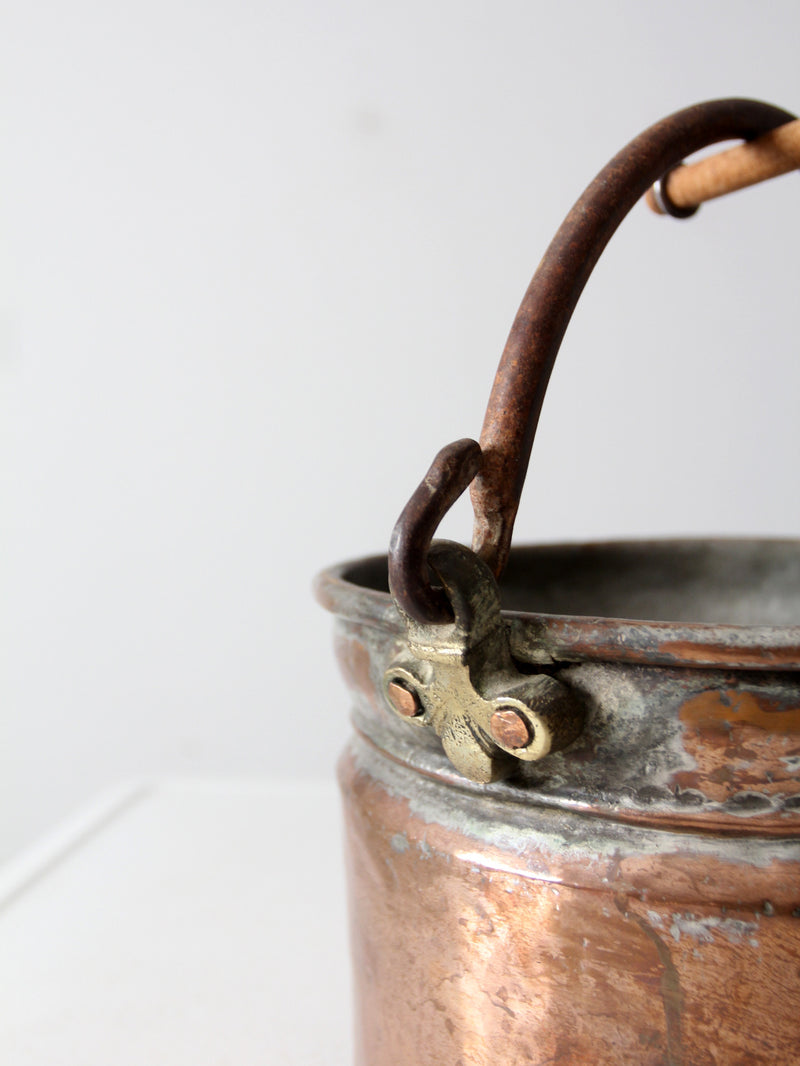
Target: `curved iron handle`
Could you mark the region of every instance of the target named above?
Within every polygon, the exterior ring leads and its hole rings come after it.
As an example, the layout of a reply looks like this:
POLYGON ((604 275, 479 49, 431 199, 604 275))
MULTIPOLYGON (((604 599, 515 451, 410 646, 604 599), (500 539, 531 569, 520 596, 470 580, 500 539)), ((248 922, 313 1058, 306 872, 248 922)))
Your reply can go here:
POLYGON ((401 514, 391 535, 389 551, 389 585, 393 598, 405 612, 419 623, 446 624, 453 621, 453 610, 443 589, 430 585, 428 555, 433 537, 443 517, 476 476, 480 467, 481 451, 479 444, 470 438, 465 438, 442 448, 401 514))
POLYGON ((660 121, 634 139, 604 167, 572 208, 547 250, 529 286, 512 327, 498 370, 488 405, 481 436, 482 464, 471 490, 475 519, 473 547, 499 578, 505 568, 517 510, 545 392, 559 347, 577 302, 597 260, 624 217, 653 183, 693 152, 720 141, 737 138, 750 140, 795 118, 791 113, 771 105, 747 99, 724 99, 694 105, 660 121))

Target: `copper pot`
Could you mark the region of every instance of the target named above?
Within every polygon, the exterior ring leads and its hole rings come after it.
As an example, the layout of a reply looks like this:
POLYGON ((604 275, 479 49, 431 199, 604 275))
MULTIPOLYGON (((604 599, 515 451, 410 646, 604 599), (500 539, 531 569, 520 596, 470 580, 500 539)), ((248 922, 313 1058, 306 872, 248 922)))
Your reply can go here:
POLYGON ((502 360, 480 444, 466 440, 443 450, 402 515, 385 556, 330 568, 317 579, 317 596, 336 616, 336 652, 353 699, 354 736, 339 766, 345 803, 357 1009, 357 1062, 369 1066, 504 1066, 796 1064, 800 1059, 800 614, 800 542, 757 540, 675 541, 509 548, 514 516, 547 379, 570 314, 600 252, 631 204, 687 154, 719 139, 754 136, 789 120, 788 113, 754 101, 727 100, 691 107, 648 129, 604 169, 568 216, 530 285, 502 360), (477 516, 474 550, 432 539, 443 512, 471 481, 477 516))

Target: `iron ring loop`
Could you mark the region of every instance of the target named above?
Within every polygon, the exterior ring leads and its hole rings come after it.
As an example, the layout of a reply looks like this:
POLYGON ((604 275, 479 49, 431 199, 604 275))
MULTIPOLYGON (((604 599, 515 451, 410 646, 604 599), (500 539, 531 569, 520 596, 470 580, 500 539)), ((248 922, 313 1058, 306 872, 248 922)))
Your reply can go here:
POLYGON ((481 466, 482 454, 480 445, 472 439, 465 438, 443 447, 436 456, 427 473, 407 504, 395 525, 390 541, 388 567, 390 591, 398 606, 410 617, 423 624, 445 624, 453 622, 453 611, 445 592, 431 583, 428 562, 428 553, 435 533, 443 517, 474 479, 481 466))
POLYGON ((668 170, 658 179, 654 183, 652 187, 652 194, 657 205, 663 214, 679 219, 685 219, 693 216, 699 209, 699 205, 683 207, 676 205, 669 195, 667 190, 668 180, 671 174, 680 167, 686 165, 682 162, 668 170))

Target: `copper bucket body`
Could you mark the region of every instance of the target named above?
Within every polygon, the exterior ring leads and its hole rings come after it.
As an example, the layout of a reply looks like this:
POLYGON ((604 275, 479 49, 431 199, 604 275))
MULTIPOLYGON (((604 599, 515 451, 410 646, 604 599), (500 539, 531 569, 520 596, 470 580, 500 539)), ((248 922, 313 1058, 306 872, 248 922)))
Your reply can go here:
POLYGON ((729 99, 687 109, 651 127, 601 171, 563 224, 530 284, 501 361, 480 443, 466 439, 442 449, 396 524, 388 555, 331 568, 317 578, 316 595, 336 617, 336 653, 352 700, 354 735, 341 761, 357 1012, 356 1043, 358 1066, 794 1066, 800 1063, 800 540, 705 540, 510 547, 514 518, 547 380, 573 307, 606 241, 646 188, 690 151, 733 136, 751 138, 789 121, 789 114, 759 102, 729 99), (469 485, 477 520, 472 550, 432 539, 444 512, 469 485))
POLYGON ((512 782, 475 786, 455 773, 433 738, 409 731, 387 707, 381 681, 403 638, 403 627, 386 589, 386 559, 369 560, 329 571, 318 579, 319 598, 336 614, 336 652, 353 701, 354 738, 339 765, 345 807, 357 1004, 358 1062, 368 1066, 467 1064, 672 1064, 797 1063, 800 1030, 800 629, 783 624, 800 605, 800 543, 774 541, 720 541, 544 547, 514 551, 502 590, 517 661, 558 663, 555 673, 582 694, 588 714, 582 736, 567 750, 525 767, 512 782), (536 615, 513 610, 534 586, 547 611, 536 615), (708 615, 733 618, 728 626, 696 621, 708 615), (678 619, 654 623, 634 620, 637 614, 678 619))

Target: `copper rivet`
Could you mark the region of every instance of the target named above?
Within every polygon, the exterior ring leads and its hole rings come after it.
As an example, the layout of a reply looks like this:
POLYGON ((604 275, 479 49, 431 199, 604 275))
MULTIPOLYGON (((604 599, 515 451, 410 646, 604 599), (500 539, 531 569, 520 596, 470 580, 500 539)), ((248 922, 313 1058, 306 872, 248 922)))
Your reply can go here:
POLYGON ((493 737, 502 745, 507 748, 516 749, 524 747, 529 743, 530 737, 529 727, 520 714, 513 710, 497 710, 491 717, 490 726, 493 737))
POLYGON ((405 717, 411 718, 416 716, 420 711, 420 702, 417 694, 398 681, 390 681, 387 687, 389 698, 398 713, 405 717))

